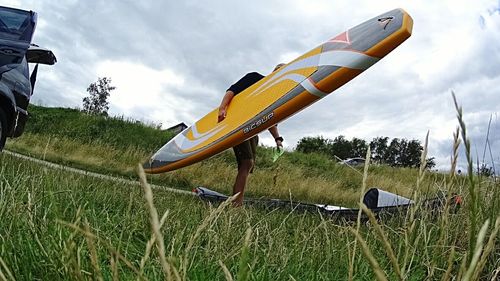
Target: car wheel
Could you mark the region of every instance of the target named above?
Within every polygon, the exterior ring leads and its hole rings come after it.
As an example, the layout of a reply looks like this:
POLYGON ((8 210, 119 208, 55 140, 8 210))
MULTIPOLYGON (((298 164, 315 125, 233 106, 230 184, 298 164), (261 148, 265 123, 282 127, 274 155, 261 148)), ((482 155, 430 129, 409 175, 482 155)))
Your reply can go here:
POLYGON ((5 114, 2 108, 0 108, 0 151, 2 150, 5 144, 7 131, 7 124, 5 114))

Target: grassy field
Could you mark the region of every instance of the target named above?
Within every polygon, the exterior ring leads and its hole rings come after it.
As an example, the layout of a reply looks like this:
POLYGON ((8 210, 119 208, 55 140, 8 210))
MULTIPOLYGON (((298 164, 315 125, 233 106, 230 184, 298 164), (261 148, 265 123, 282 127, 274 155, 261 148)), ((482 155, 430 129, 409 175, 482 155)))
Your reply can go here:
MULTIPOLYGON (((349 223, 330 219, 321 215, 255 207, 232 208, 230 204, 212 206, 192 196, 169 193, 160 189, 153 190, 154 197, 144 180, 142 185, 128 185, 52 169, 5 154, 0 155, 0 280, 228 280, 479 280, 495 280, 500 270, 500 249, 498 241, 500 224, 500 205, 499 184, 489 179, 472 176, 459 177, 414 170, 375 166, 355 171, 332 162, 322 155, 308 155, 292 152, 286 154, 274 165, 270 159, 268 148, 259 148, 257 168, 250 181, 249 195, 289 198, 302 201, 356 206, 363 188, 375 186, 400 194, 420 198, 431 196, 438 190, 463 195, 465 204, 458 210, 449 209, 447 204, 441 212, 430 212, 417 205, 406 214, 380 221, 349 223)), ((44 124, 33 122, 26 135, 8 143, 8 149, 80 168, 136 179, 142 174, 136 170, 137 164, 160 144, 165 133, 160 131, 157 141, 151 140, 151 146, 117 142, 106 138, 65 135, 64 127, 43 131, 35 131, 44 124)), ((185 189, 201 185, 228 192, 235 175, 233 155, 228 152, 193 166, 160 176, 142 176, 150 182, 185 189)), ((45 109, 38 108, 40 115, 54 115, 45 109)), ((133 127, 142 125, 127 120, 133 127)), ((159 130, 151 128, 152 137, 159 130)))
MULTIPOLYGON (((27 131, 21 138, 9 140, 7 149, 50 161, 97 172, 137 179, 137 174, 134 169, 137 163, 142 162, 169 139, 173 136, 165 131, 143 125, 134 121, 121 118, 107 118, 87 115, 72 109, 35 107, 29 109, 33 117, 27 125, 27 131)), ((251 175, 247 195, 254 197, 272 197, 318 203, 328 203, 354 207, 359 197, 359 190, 362 180, 362 167, 354 170, 348 167, 337 164, 324 155, 286 152, 277 163, 272 162, 271 149, 259 146, 255 172, 251 175)), ((236 164, 232 151, 230 150, 208 160, 173 172, 149 177, 152 183, 188 190, 198 186, 204 186, 226 193, 231 191, 236 171, 236 164)), ((418 173, 417 169, 401 169, 384 166, 371 166, 366 184, 371 187, 376 187, 405 196, 412 196, 418 173)), ((422 182, 430 196, 443 187, 441 182, 445 177, 441 174, 431 173, 422 182)))

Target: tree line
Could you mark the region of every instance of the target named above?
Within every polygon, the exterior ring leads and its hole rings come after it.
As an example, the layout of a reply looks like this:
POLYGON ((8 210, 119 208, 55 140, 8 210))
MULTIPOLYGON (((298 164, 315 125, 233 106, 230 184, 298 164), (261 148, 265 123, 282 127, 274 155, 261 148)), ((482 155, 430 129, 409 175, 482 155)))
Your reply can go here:
MULTIPOLYGON (((387 137, 377 137, 368 143, 364 140, 354 137, 351 141, 341 135, 331 139, 323 138, 322 136, 312 137, 305 137, 299 140, 296 150, 305 153, 321 153, 327 155, 336 161, 337 158, 344 159, 359 157, 365 158, 368 146, 371 151, 371 161, 380 164, 384 164, 396 167, 420 167, 421 155, 424 148, 419 140, 410 140, 395 138, 391 140, 387 137)), ((431 169, 436 165, 433 157, 427 158, 426 168, 431 169)))

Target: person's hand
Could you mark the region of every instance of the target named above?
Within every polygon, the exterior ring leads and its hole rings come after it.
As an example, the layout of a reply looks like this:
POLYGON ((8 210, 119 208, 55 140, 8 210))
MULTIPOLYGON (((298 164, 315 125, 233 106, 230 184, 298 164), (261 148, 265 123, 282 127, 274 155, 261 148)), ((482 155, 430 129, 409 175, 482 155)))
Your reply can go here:
POLYGON ((226 109, 219 109, 218 116, 218 122, 220 122, 224 120, 226 116, 226 109))
POLYGON ((283 148, 283 146, 282 141, 278 140, 277 142, 276 140, 276 144, 278 148, 283 148))
POLYGON ((275 138, 276 145, 276 149, 273 149, 273 163, 277 161, 280 156, 283 155, 284 151, 283 146, 283 138, 280 136, 275 138))
POLYGON ((279 137, 275 139, 276 143, 278 149, 283 149, 283 138, 281 137, 279 137))

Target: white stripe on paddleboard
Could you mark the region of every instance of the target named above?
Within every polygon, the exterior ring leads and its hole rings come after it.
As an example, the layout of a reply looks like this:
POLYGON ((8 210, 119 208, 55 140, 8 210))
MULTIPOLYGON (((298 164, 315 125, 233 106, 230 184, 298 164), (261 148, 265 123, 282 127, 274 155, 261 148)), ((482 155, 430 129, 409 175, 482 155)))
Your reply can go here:
POLYGON ((175 140, 173 140, 178 147, 183 151, 192 149, 193 148, 202 143, 222 130, 227 126, 225 125, 221 126, 215 130, 211 130, 208 132, 203 134, 199 134, 196 129, 196 124, 194 124, 191 128, 193 135, 197 135, 199 137, 194 140, 191 140, 187 138, 182 134, 180 134, 173 139, 175 140))
POLYGON ((336 66, 345 67, 353 69, 365 70, 367 69, 380 60, 380 59, 375 57, 369 56, 365 54, 357 52, 344 50, 335 50, 322 53, 320 55, 318 66, 336 66))
POLYGON ((263 92, 267 90, 269 88, 277 84, 282 81, 286 80, 290 80, 296 82, 296 83, 300 83, 306 79, 307 78, 306 76, 295 73, 290 73, 282 76, 271 84, 265 83, 268 85, 264 88, 260 87, 259 89, 262 89, 259 91, 255 91, 247 97, 247 98, 258 95, 263 92))
POLYGON ((329 94, 330 93, 326 93, 318 89, 311 80, 309 77, 308 79, 304 80, 300 85, 305 88, 305 90, 312 94, 321 98, 322 98, 329 94))
POLYGON ((299 83, 305 80, 307 77, 294 73, 288 73, 290 72, 311 67, 328 66, 344 67, 353 69, 366 70, 381 59, 358 52, 346 50, 332 50, 308 57, 281 68, 270 80, 263 84, 246 97, 249 98, 258 95, 274 85, 284 80, 291 80, 299 83), (303 77, 301 81, 300 75, 303 77))
POLYGON ((196 123, 191 126, 191 130, 193 135, 193 137, 195 140, 206 136, 208 134, 212 133, 217 130, 217 132, 221 130, 219 129, 226 126, 223 126, 219 125, 215 127, 204 133, 199 133, 197 129, 196 123))

